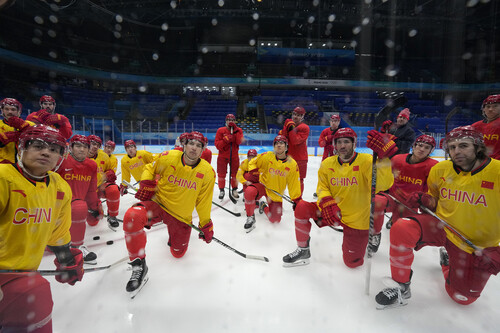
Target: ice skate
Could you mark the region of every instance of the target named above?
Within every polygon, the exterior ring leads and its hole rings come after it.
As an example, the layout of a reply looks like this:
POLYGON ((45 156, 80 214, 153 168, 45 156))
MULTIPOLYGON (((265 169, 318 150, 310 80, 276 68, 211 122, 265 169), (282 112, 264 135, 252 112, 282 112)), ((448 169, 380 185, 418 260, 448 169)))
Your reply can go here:
POLYGON ((233 198, 238 199, 239 199, 238 189, 237 188, 233 188, 231 193, 232 193, 233 198))
POLYGON ((255 217, 254 215, 250 216, 247 216, 247 218, 246 222, 244 226, 245 231, 248 233, 252 231, 255 227, 256 222, 255 217))
POLYGON ((447 252, 445 248, 443 247, 442 246, 439 250, 440 258, 440 265, 443 266, 449 266, 449 257, 447 252))
POLYGON ((268 205, 265 201, 260 201, 259 204, 259 211, 258 209, 259 214, 263 214, 264 213, 264 209, 269 206, 268 205))
POLYGON ((386 223, 386 225, 385 225, 387 229, 391 229, 392 225, 392 216, 386 223))
POLYGON ((218 196, 219 200, 223 200, 224 196, 225 196, 225 192, 223 188, 221 190, 220 188, 219 198, 218 196))
POLYGON ((87 247, 83 245, 82 245, 77 248, 82 252, 84 263, 84 264, 95 265, 97 264, 96 258, 97 260, 97 255, 93 252, 89 251, 87 247))
POLYGON ((368 253, 368 257, 370 258, 377 252, 380 245, 381 239, 381 233, 373 235, 369 241, 367 249, 368 253))
POLYGON ((132 268, 132 274, 130 279, 126 286, 126 291, 130 293, 130 297, 133 299, 139 292, 144 286, 147 282, 149 278, 147 274, 148 272, 148 268, 144 259, 137 258, 133 261, 129 263, 132 268))
POLYGON ((116 217, 110 216, 108 216, 107 220, 109 228, 114 231, 116 232, 120 225, 119 222, 116 217))
POLYGON ((377 305, 377 309, 381 310, 386 309, 403 306, 407 304, 408 300, 411 296, 410 282, 404 283, 399 283, 391 279, 390 287, 384 289, 377 294, 375 298, 377 305))
POLYGON ((310 252, 309 247, 301 248, 303 247, 298 247, 296 250, 291 253, 290 253, 283 257, 283 266, 285 267, 289 267, 300 266, 309 264, 310 252))

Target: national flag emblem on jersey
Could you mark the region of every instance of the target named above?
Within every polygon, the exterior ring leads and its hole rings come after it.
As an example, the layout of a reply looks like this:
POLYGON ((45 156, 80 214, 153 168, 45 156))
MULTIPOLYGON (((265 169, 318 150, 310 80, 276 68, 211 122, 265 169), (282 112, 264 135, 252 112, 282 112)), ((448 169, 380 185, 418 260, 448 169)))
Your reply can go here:
POLYGON ((64 197, 64 192, 60 191, 59 192, 58 190, 56 199, 58 200, 62 200, 64 197))
POLYGON ((200 173, 201 172, 197 172, 196 177, 202 179, 204 178, 204 174, 200 173))
POLYGON ((481 186, 483 188, 489 189, 493 189, 494 187, 494 183, 492 182, 486 181, 482 181, 481 186))
POLYGON ((291 168, 287 167, 286 166, 285 171, 290 171, 290 169, 291 168))
POLYGON ((142 156, 138 156, 138 159, 142 159, 142 156))
POLYGON ((355 165, 354 167, 353 165, 353 171, 359 171, 359 165, 355 165))

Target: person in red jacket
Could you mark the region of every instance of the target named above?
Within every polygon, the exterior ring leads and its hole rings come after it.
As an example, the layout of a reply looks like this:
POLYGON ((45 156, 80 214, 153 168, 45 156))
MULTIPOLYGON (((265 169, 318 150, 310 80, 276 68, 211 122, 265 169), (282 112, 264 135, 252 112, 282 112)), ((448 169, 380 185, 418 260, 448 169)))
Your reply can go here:
POLYGON ((69 148, 70 154, 66 156, 61 165, 57 171, 61 176, 68 183, 71 188, 72 193, 71 208, 71 217, 72 221, 70 230, 71 236, 71 247, 79 249, 83 254, 83 259, 85 264, 96 264, 97 255, 93 252, 90 252, 84 244, 84 239, 87 220, 89 220, 89 224, 94 225, 103 217, 103 211, 101 203, 97 195, 97 163, 87 157, 90 146, 90 141, 86 136, 80 135, 75 135, 70 139, 69 148))
POLYGON ((72 127, 67 117, 57 113, 55 113, 56 103, 54 98, 47 95, 45 95, 40 98, 39 103, 41 108, 39 111, 29 114, 26 119, 27 121, 31 121, 37 124, 44 124, 58 129, 65 139, 69 139, 72 135, 72 127))
POLYGON ((488 96, 482 103, 482 112, 485 119, 472 124, 472 126, 483 134, 485 144, 487 148, 487 152, 490 157, 499 160, 500 158, 500 94, 488 96))
POLYGON ((318 143, 320 147, 324 147, 323 158, 322 156, 322 161, 328 157, 336 155, 336 152, 333 143, 333 136, 339 128, 340 122, 340 116, 337 114, 332 114, 329 121, 330 127, 324 129, 321 133, 319 138, 318 143))
POLYGON ((215 140, 215 145, 219 152, 217 160, 217 166, 218 184, 220 192, 219 197, 220 201, 224 198, 225 176, 226 178, 228 164, 230 163, 230 185, 232 189, 232 196, 235 198, 239 198, 237 187, 236 173, 237 173, 239 166, 239 146, 243 139, 243 131, 235 123, 236 119, 233 114, 228 114, 225 119, 226 126, 219 128, 216 133, 215 140))
POLYGON ((301 193, 303 193, 304 187, 304 179, 306 178, 308 157, 307 142, 310 130, 308 125, 306 125, 303 121, 305 114, 305 109, 299 105, 292 111, 292 119, 286 119, 282 132, 282 134, 288 139, 289 145, 289 149, 288 154, 296 161, 299 168, 301 189, 301 193))

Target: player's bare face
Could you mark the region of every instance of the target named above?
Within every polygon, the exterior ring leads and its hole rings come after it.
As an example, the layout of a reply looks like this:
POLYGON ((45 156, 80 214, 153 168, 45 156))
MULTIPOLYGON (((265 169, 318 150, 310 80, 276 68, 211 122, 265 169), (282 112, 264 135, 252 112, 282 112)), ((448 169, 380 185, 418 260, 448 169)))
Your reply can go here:
POLYGON ((196 140, 189 140, 184 147, 184 160, 185 164, 189 165, 193 165, 197 163, 200 158, 203 151, 203 147, 202 143, 196 140))
POLYGON ((136 156, 137 152, 137 149, 135 145, 130 145, 126 147, 126 151, 128 156, 132 158, 136 156))
POLYGON ((451 141, 447 144, 450 157, 454 164, 464 170, 471 171, 477 161, 476 156, 476 148, 471 139, 464 138, 451 141))
POLYGON ((14 117, 19 117, 20 115, 20 113, 17 107, 10 105, 5 105, 2 109, 2 113, 5 119, 6 120, 7 120, 11 117, 16 116, 14 117))
POLYGON ((274 152, 276 155, 278 159, 284 159, 286 156, 287 146, 285 142, 279 141, 274 144, 274 152))
POLYGON ((347 161, 351 159, 353 155, 354 151, 354 141, 349 138, 338 138, 336 141, 335 145, 338 155, 342 161, 347 161))
POLYGON ((413 147, 413 154, 412 154, 415 158, 415 162, 417 163, 422 161, 427 158, 430 153, 431 153, 432 147, 432 146, 423 142, 417 142, 413 147))
POLYGON ((492 104, 488 104, 484 106, 483 111, 486 118, 488 122, 490 122, 500 117, 500 103, 494 103, 492 104))
POLYGON ((299 114, 295 112, 292 112, 292 119, 296 125, 298 125, 303 121, 304 115, 299 114))
POLYGON ((106 154, 110 155, 114 152, 114 148, 111 146, 105 145, 107 146, 104 146, 103 150, 106 154))
POLYGON ((329 124, 330 122, 330 128, 333 130, 337 129, 340 123, 340 120, 332 119, 334 120, 330 119, 329 124))
POLYGON ((63 147, 56 144, 52 144, 39 140, 34 140, 30 142, 22 155, 22 162, 25 169, 34 176, 42 177, 49 171, 55 168, 63 153, 63 147))
POLYGON ((41 104, 41 108, 46 110, 51 113, 54 113, 55 109, 55 103, 47 101, 46 101, 42 103, 41 104))
POLYGON ((78 142, 74 142, 71 148, 71 152, 73 156, 76 160, 81 162, 82 161, 87 157, 89 152, 89 148, 88 145, 78 142))
POLYGON ((98 149, 99 149, 101 145, 99 143, 95 141, 91 141, 90 143, 90 147, 88 156, 91 157, 93 157, 97 155, 98 149))

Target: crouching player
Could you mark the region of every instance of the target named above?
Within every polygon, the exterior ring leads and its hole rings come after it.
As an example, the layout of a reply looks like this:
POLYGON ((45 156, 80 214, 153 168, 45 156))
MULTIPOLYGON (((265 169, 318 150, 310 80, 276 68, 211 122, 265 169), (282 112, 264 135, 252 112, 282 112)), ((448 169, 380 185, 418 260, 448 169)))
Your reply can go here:
POLYGON ((213 236, 213 226, 210 215, 211 211, 213 189, 215 182, 215 172, 209 163, 200 158, 206 142, 204 136, 198 132, 191 132, 186 139, 183 151, 173 150, 164 153, 154 162, 145 166, 144 171, 141 177, 140 188, 135 195, 140 202, 127 210, 124 217, 123 228, 131 265, 133 270, 131 278, 127 284, 126 289, 134 298, 137 293, 148 280, 145 249, 147 240, 146 233, 143 228, 150 228, 154 223, 162 222, 166 224, 169 232, 169 244, 171 253, 174 257, 179 258, 183 257, 187 250, 191 233, 192 213, 196 207, 199 217, 200 238, 210 243, 213 236), (158 183, 154 180, 159 176, 158 183))
MULTIPOLYGON (((2 239, 0 246, 0 270, 37 270, 47 245, 56 256, 54 262, 58 270, 65 272, 55 277, 57 281, 73 285, 83 277, 83 260, 81 250, 70 247, 71 205, 71 188, 57 173, 51 172, 60 162, 66 151, 66 143, 64 138, 57 130, 44 125, 37 125, 24 130, 19 139, 17 164, 0 164, 0 188, 3 194, 0 198, 0 232, 2 239)), ((51 315, 53 304, 49 282, 37 273, 0 273, 0 326, 3 332, 52 332, 52 322, 51 315)))
POLYGON ((500 161, 488 157, 482 134, 471 126, 457 127, 445 135, 445 149, 451 159, 440 162, 431 168, 427 181, 429 192, 414 192, 408 201, 409 206, 416 208, 423 206, 432 211, 456 231, 446 227, 436 218, 428 214, 416 214, 396 220, 390 230, 390 259, 392 280, 394 285, 384 289, 376 295, 377 308, 381 309, 405 305, 411 296, 410 285, 414 255, 414 250, 418 250, 425 246, 443 246, 440 250, 440 261, 445 283, 445 290, 454 301, 463 305, 471 304, 478 299, 490 276, 500 271, 500 237, 499 218, 500 188, 500 161), (468 245, 464 238, 474 244, 478 251, 468 245))

